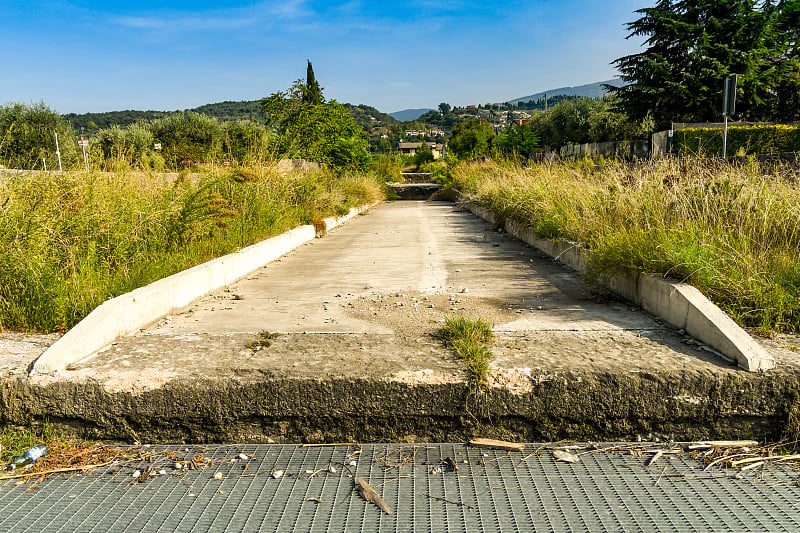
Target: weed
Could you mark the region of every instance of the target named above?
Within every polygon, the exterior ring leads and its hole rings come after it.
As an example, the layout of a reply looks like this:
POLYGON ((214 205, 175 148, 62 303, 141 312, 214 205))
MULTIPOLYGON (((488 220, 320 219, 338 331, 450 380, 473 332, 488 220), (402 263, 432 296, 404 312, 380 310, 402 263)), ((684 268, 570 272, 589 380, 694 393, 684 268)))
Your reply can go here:
POLYGON ((0 211, 0 322, 0 328, 45 331, 65 331, 106 300, 218 256, 223 255, 300 225, 382 199, 381 187, 373 176, 357 174, 339 176, 327 172, 305 173, 284 173, 270 167, 237 170, 241 180, 234 179, 229 170, 208 171, 196 176, 183 172, 175 179, 160 173, 6 173, 0 181, 0 197, 4 206, 0 211))
POLYGON ((487 375, 492 354, 485 344, 491 340, 492 334, 491 324, 485 320, 481 319, 472 320, 462 316, 446 319, 444 326, 439 335, 454 351, 457 356, 463 361, 466 367, 466 372, 469 382, 475 385, 485 382, 487 375))
POLYGON ((258 340, 248 342, 246 345, 247 348, 252 350, 257 351, 263 348, 267 348, 271 346, 273 340, 279 337, 280 333, 263 330, 259 334, 258 340))

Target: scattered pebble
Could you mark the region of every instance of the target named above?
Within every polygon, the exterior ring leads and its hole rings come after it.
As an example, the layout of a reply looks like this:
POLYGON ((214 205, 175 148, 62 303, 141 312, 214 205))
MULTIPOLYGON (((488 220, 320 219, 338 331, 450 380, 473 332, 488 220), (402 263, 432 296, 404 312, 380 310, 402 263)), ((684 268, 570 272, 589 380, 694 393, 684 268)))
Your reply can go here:
POLYGON ((246 454, 242 453, 240 453, 238 457, 242 460, 248 460, 249 458, 246 454))
POLYGON ((336 468, 332 465, 329 465, 328 470, 331 473, 335 473, 337 472, 336 468))
POLYGON ((284 471, 282 470, 276 470, 272 472, 272 476, 274 479, 278 479, 282 477, 284 475, 284 471))
POLYGON ((161 475, 166 475, 167 473, 167 471, 163 469, 162 469, 158 471, 158 474, 161 475))
POLYGON ((177 470, 181 470, 183 467, 181 463, 177 462, 174 464, 174 468, 177 470))
POLYGON ((460 292, 463 293, 467 293, 469 292, 469 288, 463 287, 465 288, 462 288, 460 292))
POLYGON ((137 470, 133 472, 132 476, 133 478, 137 478, 141 476, 142 472, 139 470, 137 470))
POLYGON ((357 466, 357 462, 355 460, 351 460, 349 464, 349 465, 354 467, 357 466))

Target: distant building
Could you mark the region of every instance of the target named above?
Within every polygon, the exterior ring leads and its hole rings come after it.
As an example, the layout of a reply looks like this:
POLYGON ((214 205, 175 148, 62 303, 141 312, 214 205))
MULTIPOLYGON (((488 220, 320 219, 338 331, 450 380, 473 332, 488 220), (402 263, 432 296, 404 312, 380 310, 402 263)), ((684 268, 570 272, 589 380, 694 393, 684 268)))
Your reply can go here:
MULTIPOLYGON (((405 155, 413 156, 422 144, 422 142, 401 142, 399 145, 400 152, 405 155)), ((430 147, 434 157, 434 159, 439 159, 442 155, 444 147, 442 143, 426 142, 430 147)))

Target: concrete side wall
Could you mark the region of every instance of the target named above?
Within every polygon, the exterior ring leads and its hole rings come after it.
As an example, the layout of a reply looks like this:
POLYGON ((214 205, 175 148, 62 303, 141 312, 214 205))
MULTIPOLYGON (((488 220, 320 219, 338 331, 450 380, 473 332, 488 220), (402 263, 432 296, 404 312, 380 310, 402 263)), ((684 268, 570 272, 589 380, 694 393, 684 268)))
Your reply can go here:
MULTIPOLYGON (((601 281, 609 289, 646 310, 662 318, 672 325, 685 331, 734 361, 742 368, 749 371, 760 371, 775 368, 776 364, 773 357, 728 316, 693 286, 659 277, 632 271, 627 271, 605 276, 601 281)), ((586 272, 587 251, 578 244, 562 241, 552 241, 537 237, 529 226, 514 220, 505 220, 504 227, 509 234, 539 249, 555 259, 580 272, 586 272)), ((468 202, 467 208, 476 215, 494 224, 498 223, 497 218, 485 208, 468 202)))
MULTIPOLYGON (((314 226, 305 225, 240 250, 183 271, 107 301, 100 305, 56 342, 34 362, 31 374, 43 374, 58 371, 99 351, 118 338, 132 333, 155 322, 165 316, 184 308, 197 299, 213 291, 230 284, 314 238, 318 233, 314 226)), ((369 206, 351 209, 344 217, 332 217, 325 219, 325 229, 331 229, 366 210, 369 206)))

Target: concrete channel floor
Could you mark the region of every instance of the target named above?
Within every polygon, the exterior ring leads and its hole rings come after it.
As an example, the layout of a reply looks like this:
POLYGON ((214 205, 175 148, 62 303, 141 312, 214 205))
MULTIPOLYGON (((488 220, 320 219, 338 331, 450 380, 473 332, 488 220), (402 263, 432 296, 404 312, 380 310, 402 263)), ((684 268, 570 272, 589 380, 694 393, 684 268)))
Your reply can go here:
POLYGON ((463 379, 460 363, 433 336, 447 317, 462 315, 491 320, 496 336, 491 349, 495 355, 492 382, 511 387, 530 388, 530 372, 589 369, 627 372, 687 368, 717 371, 736 368, 710 353, 688 345, 679 333, 638 309, 620 301, 598 301, 574 273, 448 203, 404 201, 385 204, 228 287, 199 300, 185 312, 165 319, 136 335, 121 339, 110 349, 60 375, 57 379, 79 379, 90 376, 105 382, 111 390, 145 391, 184 376, 188 367, 201 376, 274 375, 313 378, 357 375, 415 382, 450 382, 463 379), (281 333, 269 348, 255 351, 246 347, 263 331, 281 333))
POLYGON ((719 468, 704 469, 699 459, 666 443, 528 444, 523 452, 471 448, 463 444, 406 444, 395 443, 306 447, 299 445, 192 445, 139 447, 136 457, 88 472, 43 480, 0 480, 0 530, 18 532, 165 531, 311 531, 386 532, 427 531, 584 531, 701 532, 792 531, 800 530, 800 494, 797 471, 790 466, 774 464, 743 472, 719 468), (365 500, 354 490, 354 477, 364 478, 391 508, 391 516, 365 500), (554 448, 566 448, 580 459, 575 464, 555 460, 554 448), (140 483, 133 475, 150 467, 152 474, 140 483), (671 450, 655 462, 650 464, 657 450, 671 450), (185 468, 195 458, 196 470, 185 468))

